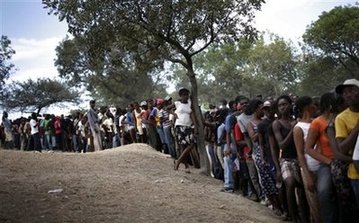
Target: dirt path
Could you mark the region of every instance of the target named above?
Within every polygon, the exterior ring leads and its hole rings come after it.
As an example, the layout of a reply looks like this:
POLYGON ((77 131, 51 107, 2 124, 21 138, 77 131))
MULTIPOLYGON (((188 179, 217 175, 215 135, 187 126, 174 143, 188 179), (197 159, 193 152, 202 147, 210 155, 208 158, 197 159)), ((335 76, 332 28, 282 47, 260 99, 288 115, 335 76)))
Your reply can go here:
POLYGON ((66 153, 41 153, 0 150, 0 222, 249 222, 280 222, 279 218, 272 214, 268 208, 237 195, 219 192, 222 182, 200 174, 199 170, 193 169, 191 175, 181 171, 173 171, 173 160, 143 144, 135 144, 101 152, 84 154, 66 153), (63 189, 61 193, 47 193, 54 189, 63 189))

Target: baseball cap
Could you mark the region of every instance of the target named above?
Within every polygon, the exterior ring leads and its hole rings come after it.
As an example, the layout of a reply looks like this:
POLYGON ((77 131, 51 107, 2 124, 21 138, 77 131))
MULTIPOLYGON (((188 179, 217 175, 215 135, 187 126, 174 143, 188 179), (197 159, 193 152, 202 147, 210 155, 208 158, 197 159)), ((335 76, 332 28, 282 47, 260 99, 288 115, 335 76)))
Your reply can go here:
POLYGON ((355 86, 359 87, 359 81, 355 79, 349 79, 345 80, 343 84, 338 85, 335 89, 336 93, 341 94, 342 94, 343 90, 346 86, 355 86))
POLYGON ((262 108, 266 107, 270 107, 271 106, 271 102, 269 101, 265 101, 263 104, 262 108))

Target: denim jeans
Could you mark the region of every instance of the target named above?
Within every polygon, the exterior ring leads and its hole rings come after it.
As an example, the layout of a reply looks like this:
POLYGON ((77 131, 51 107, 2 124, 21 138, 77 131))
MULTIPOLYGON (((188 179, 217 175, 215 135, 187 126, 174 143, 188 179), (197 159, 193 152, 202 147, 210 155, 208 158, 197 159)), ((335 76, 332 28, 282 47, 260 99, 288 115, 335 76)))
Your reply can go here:
POLYGON ((162 127, 157 127, 156 129, 159 136, 162 144, 166 144, 165 139, 164 132, 162 127))
POLYGON ((351 179, 351 183, 355 196, 355 198, 358 205, 359 203, 359 180, 357 179, 351 179))
POLYGON ((335 196, 333 182, 332 184, 331 170, 329 165, 322 164, 321 163, 319 168, 316 172, 317 181, 316 185, 319 204, 320 206, 321 218, 324 223, 332 223, 337 222, 337 215, 336 198, 335 196))
POLYGON ((234 187, 233 172, 232 174, 233 168, 233 160, 234 160, 231 155, 228 155, 223 157, 224 163, 224 188, 229 189, 233 189, 234 187))
POLYGON ((170 155, 174 158, 176 158, 176 151, 175 147, 172 133, 171 128, 171 126, 167 126, 169 127, 164 127, 163 130, 165 141, 165 142, 167 145, 170 155))
POLYGON ((119 135, 118 134, 114 134, 113 138, 112 142, 113 140, 113 148, 120 146, 121 146, 120 139, 119 135))
POLYGON ((47 149, 49 150, 52 149, 51 142, 51 135, 49 134, 45 134, 44 137, 44 147, 42 148, 47 149))

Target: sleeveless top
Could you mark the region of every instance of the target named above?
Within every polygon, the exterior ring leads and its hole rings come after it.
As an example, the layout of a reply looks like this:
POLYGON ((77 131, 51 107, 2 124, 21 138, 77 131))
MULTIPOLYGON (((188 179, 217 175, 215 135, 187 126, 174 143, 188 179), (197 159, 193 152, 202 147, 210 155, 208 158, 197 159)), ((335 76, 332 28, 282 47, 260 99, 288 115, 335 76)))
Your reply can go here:
MULTIPOLYGON (((312 171, 317 171, 319 168, 320 162, 309 155, 309 154, 306 153, 304 154, 307 165, 309 170, 312 171)), ((306 142, 307 137, 310 126, 310 123, 300 122, 299 122, 295 125, 302 129, 304 142, 306 142)), ((317 148, 315 145, 315 149, 317 148)))
MULTIPOLYGON (((292 136, 290 140, 290 143, 284 148, 280 148, 281 150, 281 156, 279 157, 286 159, 297 159, 296 147, 295 146, 293 136, 292 136)), ((279 121, 278 121, 280 125, 280 133, 283 139, 285 139, 289 133, 290 133, 291 129, 289 129, 282 125, 283 124, 279 121)))

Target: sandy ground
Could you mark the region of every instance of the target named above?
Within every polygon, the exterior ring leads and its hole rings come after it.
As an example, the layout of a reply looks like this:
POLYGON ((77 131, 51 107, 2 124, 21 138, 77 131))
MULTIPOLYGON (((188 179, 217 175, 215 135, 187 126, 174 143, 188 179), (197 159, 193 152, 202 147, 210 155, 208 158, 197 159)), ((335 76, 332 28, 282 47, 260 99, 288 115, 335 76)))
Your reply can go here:
POLYGON ((196 169, 192 169, 190 174, 184 172, 181 165, 179 171, 173 171, 173 160, 143 144, 131 145, 94 153, 81 154, 71 153, 28 152, 0 150, 0 222, 247 222, 282 222, 268 208, 238 195, 219 192, 223 184, 222 182, 202 174, 196 169), (63 192, 51 193, 48 191, 61 188, 63 192))

